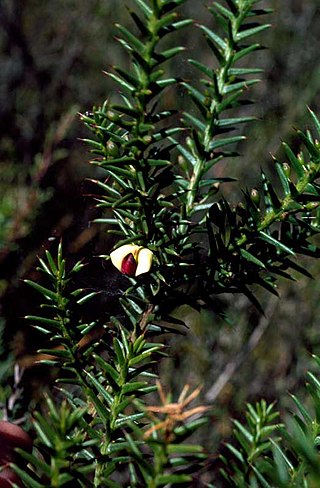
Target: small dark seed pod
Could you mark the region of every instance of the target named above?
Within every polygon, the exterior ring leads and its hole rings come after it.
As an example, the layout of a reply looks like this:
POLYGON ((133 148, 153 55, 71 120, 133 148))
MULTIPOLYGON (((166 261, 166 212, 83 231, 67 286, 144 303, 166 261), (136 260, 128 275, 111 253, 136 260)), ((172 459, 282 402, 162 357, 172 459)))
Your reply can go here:
POLYGON ((0 468, 3 468, 0 474, 0 488, 11 488, 14 483, 19 486, 23 486, 20 479, 14 471, 9 467, 10 463, 16 463, 21 465, 21 461, 15 451, 15 448, 20 448, 31 453, 32 447, 32 439, 22 428, 15 424, 7 421, 0 421, 0 468))
POLYGON ((21 480, 17 474, 9 467, 3 469, 0 474, 0 488, 12 488, 14 484, 20 487, 23 487, 21 480))

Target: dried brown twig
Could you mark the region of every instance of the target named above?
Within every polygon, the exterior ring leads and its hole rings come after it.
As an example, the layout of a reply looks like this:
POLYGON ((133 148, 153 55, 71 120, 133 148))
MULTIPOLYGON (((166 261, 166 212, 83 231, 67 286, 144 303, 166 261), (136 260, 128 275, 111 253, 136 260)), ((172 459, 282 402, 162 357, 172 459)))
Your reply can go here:
POLYGON ((151 419, 155 423, 144 434, 145 439, 149 438, 154 431, 164 430, 164 438, 166 442, 170 441, 174 435, 174 430, 177 425, 195 415, 200 414, 208 410, 211 407, 203 406, 198 406, 185 411, 185 409, 194 399, 198 397, 202 387, 198 387, 188 395, 190 386, 186 384, 180 394, 177 402, 170 402, 164 391, 160 381, 157 381, 157 384, 159 395, 162 405, 148 406, 147 411, 151 419), (163 414, 164 418, 163 420, 158 416, 154 415, 154 413, 163 414))

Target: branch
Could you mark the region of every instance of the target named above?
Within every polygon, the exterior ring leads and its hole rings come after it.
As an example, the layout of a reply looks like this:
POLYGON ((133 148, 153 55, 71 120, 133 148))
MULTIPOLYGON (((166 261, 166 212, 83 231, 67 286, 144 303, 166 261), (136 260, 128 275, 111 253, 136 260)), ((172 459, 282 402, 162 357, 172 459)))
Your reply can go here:
POLYGON ((206 394, 206 401, 214 402, 218 397, 223 389, 235 373, 242 365, 251 353, 257 346, 271 323, 278 304, 278 300, 276 297, 272 297, 269 301, 265 311, 265 314, 261 316, 259 323, 251 335, 249 339, 235 357, 226 366, 213 385, 209 389, 206 394))

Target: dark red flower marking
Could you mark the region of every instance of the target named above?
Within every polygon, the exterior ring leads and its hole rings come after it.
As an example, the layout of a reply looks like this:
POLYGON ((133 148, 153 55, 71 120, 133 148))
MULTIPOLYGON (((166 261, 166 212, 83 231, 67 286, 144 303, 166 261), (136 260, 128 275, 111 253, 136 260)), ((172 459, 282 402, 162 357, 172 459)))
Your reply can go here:
POLYGON ((129 276, 135 276, 135 274, 137 267, 137 263, 132 253, 130 253, 124 257, 121 264, 121 273, 125 274, 129 276))

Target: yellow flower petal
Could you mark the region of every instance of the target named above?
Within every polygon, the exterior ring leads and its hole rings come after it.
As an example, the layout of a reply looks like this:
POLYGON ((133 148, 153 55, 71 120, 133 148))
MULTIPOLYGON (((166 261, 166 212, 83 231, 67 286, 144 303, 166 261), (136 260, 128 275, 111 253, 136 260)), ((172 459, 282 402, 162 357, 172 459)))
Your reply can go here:
POLYGON ((137 258, 138 265, 135 273, 135 277, 136 276, 150 271, 152 264, 153 256, 153 252, 150 250, 146 248, 141 248, 138 253, 137 258))

